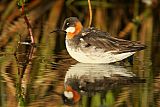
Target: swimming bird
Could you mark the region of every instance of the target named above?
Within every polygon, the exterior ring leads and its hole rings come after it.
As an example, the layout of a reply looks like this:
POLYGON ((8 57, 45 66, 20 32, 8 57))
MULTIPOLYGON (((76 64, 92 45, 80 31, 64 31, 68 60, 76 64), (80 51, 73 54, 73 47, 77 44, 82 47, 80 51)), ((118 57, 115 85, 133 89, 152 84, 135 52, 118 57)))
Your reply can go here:
POLYGON ((70 18, 66 18, 63 25, 62 30, 66 32, 66 37, 65 41, 67 50, 71 57, 78 61, 78 62, 85 63, 111 63, 115 62, 120 61, 132 55, 137 51, 143 50, 146 46, 138 42, 120 39, 113 37, 108 33, 100 30, 94 27, 87 28, 83 28, 82 24, 79 20, 78 18, 74 17, 68 17, 70 18))

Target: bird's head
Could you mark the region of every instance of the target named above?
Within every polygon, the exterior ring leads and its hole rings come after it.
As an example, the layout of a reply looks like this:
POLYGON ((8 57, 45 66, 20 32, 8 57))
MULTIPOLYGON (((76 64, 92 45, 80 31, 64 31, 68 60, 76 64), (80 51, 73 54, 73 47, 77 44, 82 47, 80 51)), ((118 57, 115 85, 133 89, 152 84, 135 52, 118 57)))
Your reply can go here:
POLYGON ((79 101, 80 99, 80 94, 70 86, 68 85, 67 84, 66 89, 63 94, 62 97, 65 104, 69 105, 73 105, 79 101))
POLYGON ((64 23, 62 29, 62 30, 66 31, 67 35, 67 37, 65 38, 70 39, 71 39, 81 32, 83 27, 80 21, 75 17, 70 17, 68 18, 64 21, 64 23))

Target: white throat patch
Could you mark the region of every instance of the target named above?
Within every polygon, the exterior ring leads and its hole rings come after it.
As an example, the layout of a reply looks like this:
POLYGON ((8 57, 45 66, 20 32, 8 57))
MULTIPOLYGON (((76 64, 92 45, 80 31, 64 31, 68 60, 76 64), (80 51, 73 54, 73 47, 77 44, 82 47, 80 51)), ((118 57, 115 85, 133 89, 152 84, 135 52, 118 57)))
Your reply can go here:
POLYGON ((68 34, 68 32, 73 33, 75 32, 75 27, 69 27, 65 30, 68 34))
POLYGON ((64 91, 65 98, 66 96, 68 99, 72 99, 73 97, 73 93, 72 92, 64 91))

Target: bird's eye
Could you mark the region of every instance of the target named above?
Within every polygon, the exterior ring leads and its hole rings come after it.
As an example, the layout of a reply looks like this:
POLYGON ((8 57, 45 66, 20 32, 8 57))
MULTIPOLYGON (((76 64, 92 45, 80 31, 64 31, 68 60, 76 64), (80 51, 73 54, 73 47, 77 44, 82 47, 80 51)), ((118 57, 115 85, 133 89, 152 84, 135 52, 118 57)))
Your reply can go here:
POLYGON ((69 22, 65 24, 68 26, 71 24, 69 22))

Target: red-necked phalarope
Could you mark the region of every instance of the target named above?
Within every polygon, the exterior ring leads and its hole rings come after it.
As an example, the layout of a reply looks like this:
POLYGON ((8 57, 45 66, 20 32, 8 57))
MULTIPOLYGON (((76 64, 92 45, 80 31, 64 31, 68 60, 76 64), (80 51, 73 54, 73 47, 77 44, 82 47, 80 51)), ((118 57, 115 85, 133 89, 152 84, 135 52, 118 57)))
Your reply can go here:
POLYGON ((71 57, 80 62, 85 63, 110 63, 123 60, 124 59, 132 55, 137 51, 139 51, 145 48, 145 45, 138 43, 139 42, 125 40, 112 37, 109 33, 105 32, 104 32, 93 27, 85 29, 83 27, 80 21, 75 17, 70 17, 65 20, 62 29, 66 31, 66 46, 67 50, 71 57))

